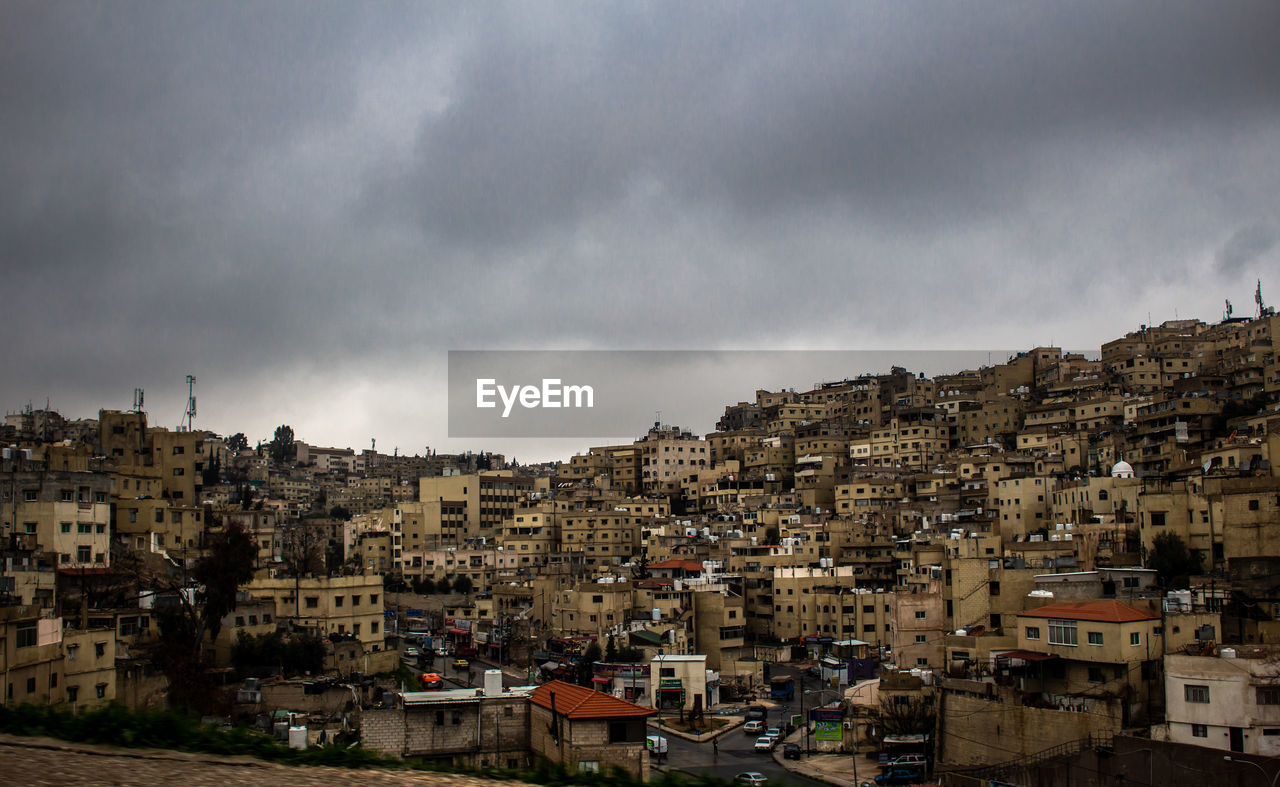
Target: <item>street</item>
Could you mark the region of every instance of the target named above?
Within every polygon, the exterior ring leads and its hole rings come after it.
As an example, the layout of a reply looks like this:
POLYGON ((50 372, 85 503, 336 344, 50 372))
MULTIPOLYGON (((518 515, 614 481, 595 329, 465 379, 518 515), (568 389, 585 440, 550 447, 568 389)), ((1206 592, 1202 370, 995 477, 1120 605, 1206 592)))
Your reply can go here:
MULTIPOLYGON (((711 741, 697 743, 672 735, 664 735, 668 741, 669 750, 666 762, 659 766, 695 775, 708 775, 731 781, 739 773, 753 771, 762 773, 773 783, 815 787, 824 783, 789 772, 775 762, 770 754, 754 751, 753 746, 757 736, 744 733, 739 726, 717 738, 719 751, 716 756, 711 741)), ((770 708, 768 718, 768 726, 781 726, 785 720, 780 709, 770 708)), ((651 734, 657 731, 650 727, 651 734)))

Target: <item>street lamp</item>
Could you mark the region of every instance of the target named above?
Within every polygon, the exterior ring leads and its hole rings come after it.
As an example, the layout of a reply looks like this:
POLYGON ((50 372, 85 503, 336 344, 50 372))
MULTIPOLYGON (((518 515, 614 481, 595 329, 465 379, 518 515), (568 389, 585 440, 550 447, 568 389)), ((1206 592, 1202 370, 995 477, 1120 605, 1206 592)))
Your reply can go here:
MULTIPOLYGON (((1224 755, 1224 761, 1239 763, 1244 763, 1252 766, 1258 769, 1263 775, 1265 780, 1267 777, 1267 771, 1259 764, 1249 760, 1240 759, 1236 759, 1229 755, 1224 755)), ((1278 770, 1275 776, 1271 778, 1270 785, 1274 787, 1280 779, 1280 770, 1278 770)))

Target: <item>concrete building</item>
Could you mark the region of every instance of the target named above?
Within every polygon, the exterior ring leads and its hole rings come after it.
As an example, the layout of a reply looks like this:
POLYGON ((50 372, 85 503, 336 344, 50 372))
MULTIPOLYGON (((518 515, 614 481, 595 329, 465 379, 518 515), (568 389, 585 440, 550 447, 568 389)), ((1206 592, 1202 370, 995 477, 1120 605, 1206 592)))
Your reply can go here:
POLYGON ((657 711, 600 692, 556 680, 538 686, 530 697, 529 729, 530 747, 534 754, 577 771, 592 773, 606 773, 610 767, 616 767, 644 781, 649 780, 649 755, 646 745, 646 720, 657 711))
POLYGON ((364 711, 361 720, 362 746, 381 753, 474 768, 496 768, 527 769, 531 762, 531 687, 503 690, 500 671, 490 670, 484 676, 484 688, 423 692, 406 692, 396 695, 391 707, 364 711))
POLYGON ((1171 654, 1164 657, 1166 722, 1161 732, 1168 741, 1208 747, 1224 751, 1275 757, 1280 755, 1280 648, 1259 646, 1220 647, 1214 655, 1171 654))

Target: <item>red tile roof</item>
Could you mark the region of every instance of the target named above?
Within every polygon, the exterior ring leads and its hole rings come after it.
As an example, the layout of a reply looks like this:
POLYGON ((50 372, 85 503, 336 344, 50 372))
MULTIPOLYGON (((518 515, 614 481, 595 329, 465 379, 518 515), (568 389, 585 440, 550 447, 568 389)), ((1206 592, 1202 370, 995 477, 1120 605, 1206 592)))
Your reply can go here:
POLYGON ((1073 620, 1120 623, 1160 619, 1156 615, 1134 608, 1114 600, 1096 600, 1084 602, 1065 602, 1037 608, 1020 613, 1019 617, 1054 618, 1073 620))
POLYGON ((633 717, 644 717, 657 714, 657 710, 620 699, 606 693, 560 681, 555 680, 538 686, 531 696, 531 700, 534 704, 550 709, 551 705, 550 695, 554 690, 556 697, 555 712, 570 719, 607 719, 633 717))

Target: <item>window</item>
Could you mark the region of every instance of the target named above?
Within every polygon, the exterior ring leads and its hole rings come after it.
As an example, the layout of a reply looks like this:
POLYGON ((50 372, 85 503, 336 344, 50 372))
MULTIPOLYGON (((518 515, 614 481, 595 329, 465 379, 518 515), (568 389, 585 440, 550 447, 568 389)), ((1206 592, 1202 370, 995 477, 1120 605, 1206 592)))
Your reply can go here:
POLYGON ((1206 704, 1210 702, 1210 696, 1209 687, 1204 685, 1194 685, 1188 684, 1184 686, 1184 697, 1186 702, 1206 704))
POLYGON ((578 765, 580 772, 595 773, 599 773, 599 761, 579 761, 578 765))
POLYGON ((1031 626, 1025 628, 1025 635, 1028 640, 1039 640, 1041 635, 1039 627, 1029 627, 1031 626))
POLYGON ((915 642, 918 644, 927 642, 927 635, 915 635, 915 642))
POLYGON ((1077 622, 1073 620, 1059 619, 1048 619, 1048 640, 1049 644, 1073 646, 1078 645, 1077 622))
POLYGON ((96 697, 99 699, 105 699, 106 693, 107 683, 100 683, 95 686, 96 697))
POLYGON ((101 658, 105 656, 106 648, 106 642, 96 642, 95 645, 95 655, 97 658, 101 658))
POLYGON ((1141 643, 1141 634, 1138 632, 1134 632, 1130 634, 1129 640, 1131 646, 1139 646, 1141 643))
POLYGON ((1098 683, 1104 682, 1103 670, 1099 667, 1088 667, 1088 681, 1098 683))
POLYGON ((352 595, 352 603, 353 607, 360 605, 360 595, 356 594, 357 595, 352 595))
POLYGON ((304 597, 304 603, 306 608, 313 609, 318 607, 319 597, 304 597))
POLYGON ((51 672, 49 678, 49 688, 52 689, 57 688, 58 684, 58 674, 55 672, 51 672))
POLYGON ((77 561, 84 563, 90 562, 92 558, 92 548, 87 545, 77 546, 77 561))
POLYGON ((378 602, 378 594, 370 594, 369 601, 370 605, 376 605, 378 602))
POLYGON ((1261 705, 1280 705, 1280 686, 1271 686, 1261 687, 1256 687, 1256 704, 1261 705))
POLYGON ((360 635, 361 624, 355 622, 352 626, 352 631, 353 635, 358 636, 360 635))
POLYGON ((78 686, 69 686, 66 691, 67 691, 67 698, 69 702, 73 703, 77 702, 78 696, 78 686))
POLYGON ((71 523, 67 522, 60 523, 60 529, 61 533, 65 534, 69 534, 71 531, 71 523))
POLYGON ((31 677, 26 680, 26 694, 34 694, 36 690, 36 677, 31 677))
POLYGON ((1191 724, 1191 733, 1193 737, 1203 738, 1207 738, 1207 725, 1199 724, 1191 724))
POLYGON ((915 611, 915 619, 920 620, 924 620, 927 616, 927 612, 922 610, 923 611, 915 611))
POLYGON ((339 595, 340 596, 335 596, 334 603, 335 603, 335 607, 339 608, 343 607, 344 603, 344 597, 339 595))
POLYGON ((1088 637, 1088 644, 1096 646, 1100 646, 1104 644, 1103 633, 1099 632, 1088 632, 1087 639, 1088 637))

